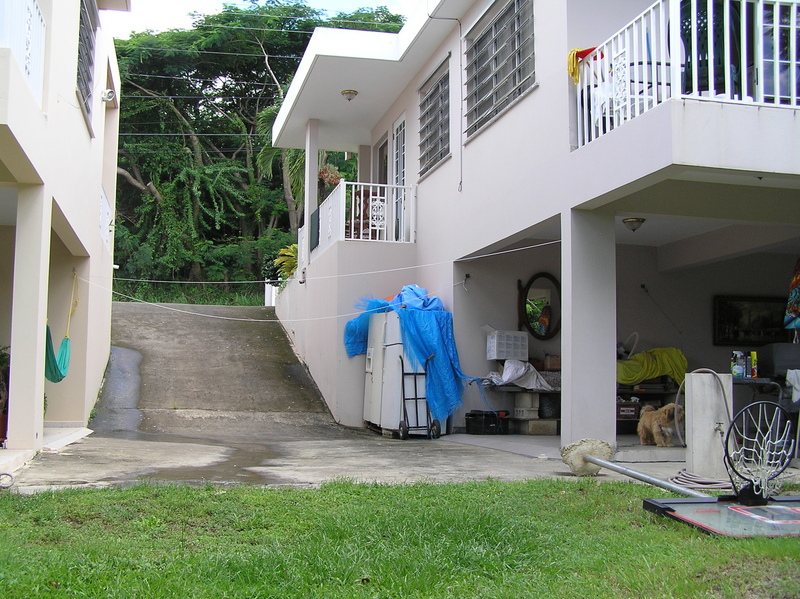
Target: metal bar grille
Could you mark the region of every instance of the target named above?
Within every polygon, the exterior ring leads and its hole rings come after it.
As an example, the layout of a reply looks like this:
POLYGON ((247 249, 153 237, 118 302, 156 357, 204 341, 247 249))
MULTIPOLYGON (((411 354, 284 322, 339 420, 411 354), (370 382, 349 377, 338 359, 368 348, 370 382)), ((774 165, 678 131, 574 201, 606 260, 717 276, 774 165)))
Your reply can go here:
POLYGON ((490 25, 473 39, 467 51, 467 136, 471 135, 493 118, 533 84, 534 66, 533 25, 532 0, 511 0, 490 25))

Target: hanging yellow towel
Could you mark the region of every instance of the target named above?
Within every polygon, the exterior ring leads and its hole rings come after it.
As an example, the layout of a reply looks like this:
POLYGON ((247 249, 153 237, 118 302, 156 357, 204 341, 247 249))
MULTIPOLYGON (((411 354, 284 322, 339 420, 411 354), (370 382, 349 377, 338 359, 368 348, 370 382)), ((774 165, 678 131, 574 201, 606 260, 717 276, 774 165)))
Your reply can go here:
POLYGON ((572 78, 575 85, 579 84, 579 72, 578 63, 579 61, 577 55, 579 49, 576 48, 569 51, 568 58, 568 73, 572 78))
POLYGON ((596 47, 583 49, 576 48, 569 51, 568 56, 568 73, 572 78, 576 86, 579 82, 580 77, 579 62, 596 49, 596 47))
POLYGON ((684 381, 688 363, 686 357, 682 351, 676 348, 656 348, 632 355, 628 360, 617 361, 617 382, 621 384, 633 385, 645 380, 665 375, 669 375, 679 384, 684 381))

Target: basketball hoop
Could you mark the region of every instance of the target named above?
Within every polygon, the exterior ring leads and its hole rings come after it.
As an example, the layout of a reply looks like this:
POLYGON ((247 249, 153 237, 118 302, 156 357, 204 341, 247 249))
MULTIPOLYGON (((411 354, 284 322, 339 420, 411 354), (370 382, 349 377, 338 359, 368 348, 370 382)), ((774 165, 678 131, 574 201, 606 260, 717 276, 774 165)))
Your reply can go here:
POLYGON ((789 465, 794 454, 794 442, 791 423, 785 410, 775 403, 768 401, 759 401, 749 405, 738 413, 729 426, 725 440, 724 460, 730 479, 739 502, 747 506, 766 505, 769 499, 779 492, 782 482, 777 478, 789 465))

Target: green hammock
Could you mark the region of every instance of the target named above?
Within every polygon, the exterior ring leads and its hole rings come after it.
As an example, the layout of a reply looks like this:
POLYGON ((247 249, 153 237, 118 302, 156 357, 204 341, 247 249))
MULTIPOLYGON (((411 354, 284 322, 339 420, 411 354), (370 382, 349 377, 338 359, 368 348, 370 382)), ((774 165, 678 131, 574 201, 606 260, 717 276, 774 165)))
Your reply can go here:
POLYGON ((45 374, 46 379, 52 382, 57 383, 64 379, 68 373, 70 358, 70 339, 67 335, 62 341, 57 354, 55 354, 51 333, 49 325, 47 325, 46 332, 45 374))
POLYGON ((71 344, 69 336, 69 331, 71 322, 71 318, 77 308, 78 300, 75 300, 75 295, 77 278, 77 274, 73 269, 73 279, 71 303, 67 323, 67 327, 65 336, 60 345, 57 354, 55 353, 49 324, 47 325, 46 330, 45 367, 45 375, 46 379, 52 382, 57 383, 64 379, 67 375, 69 369, 71 344))

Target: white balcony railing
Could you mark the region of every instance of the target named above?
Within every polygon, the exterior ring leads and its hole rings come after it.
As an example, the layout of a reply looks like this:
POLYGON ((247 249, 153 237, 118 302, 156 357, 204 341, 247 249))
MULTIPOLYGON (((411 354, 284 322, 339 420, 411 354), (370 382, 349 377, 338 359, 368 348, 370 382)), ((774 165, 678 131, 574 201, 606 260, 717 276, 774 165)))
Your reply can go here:
POLYGON ((37 101, 41 104, 43 85, 45 42, 45 23, 37 0, 13 0, 0 3, 0 47, 9 47, 15 55, 37 101))
POLYGON ((365 183, 350 183, 343 180, 323 202, 309 220, 311 224, 311 251, 321 252, 337 241, 344 240, 411 243, 415 242, 415 207, 412 187, 365 183))
POLYGON ((660 0, 579 62, 577 87, 578 145, 582 146, 673 97, 688 97, 720 102, 752 103, 796 108, 800 106, 800 0, 660 0))

